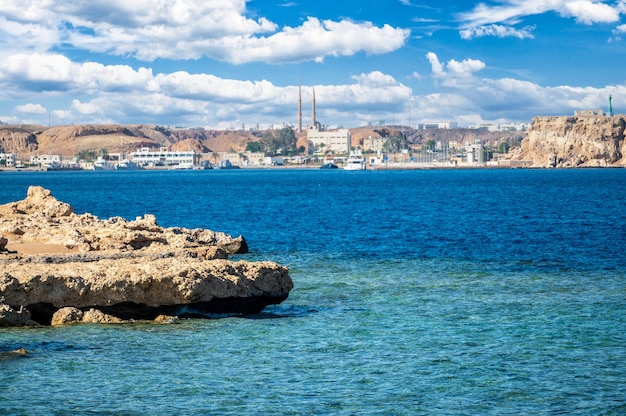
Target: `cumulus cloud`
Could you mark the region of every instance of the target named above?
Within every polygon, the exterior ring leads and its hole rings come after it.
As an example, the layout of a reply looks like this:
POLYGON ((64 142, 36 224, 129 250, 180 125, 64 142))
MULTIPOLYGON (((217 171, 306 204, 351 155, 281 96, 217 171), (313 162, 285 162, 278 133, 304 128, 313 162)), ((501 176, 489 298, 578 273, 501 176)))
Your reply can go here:
POLYGON ((426 56, 431 65, 433 78, 437 79, 441 84, 443 86, 455 86, 465 82, 472 77, 474 72, 480 71, 486 67, 485 63, 479 60, 470 59, 466 59, 462 61, 457 61, 453 59, 447 62, 445 69, 443 64, 439 60, 438 56, 434 52, 429 52, 426 56))
MULTIPOLYGON (((35 53, 14 55, 0 62, 0 91, 10 91, 22 100, 54 98, 65 102, 65 107, 56 106, 50 112, 55 123, 133 123, 137 122, 163 124, 168 120, 177 125, 224 127, 257 124, 271 124, 278 121, 293 122, 297 100, 298 89, 296 85, 280 86, 263 79, 251 81, 224 78, 208 74, 193 74, 183 71, 153 74, 150 69, 142 68, 136 69, 123 65, 105 65, 93 62, 76 63, 61 55, 35 53), (46 87, 46 94, 42 95, 42 86, 46 87)), ((355 114, 360 114, 367 122, 371 117, 380 118, 399 109, 411 98, 411 89, 387 74, 377 71, 353 75, 353 82, 342 85, 315 85, 316 95, 319 103, 318 116, 322 121, 325 115, 328 123, 338 122, 334 119, 355 120, 355 114)), ((42 103, 35 102, 15 108, 19 113, 42 114, 47 111, 42 103)), ((311 88, 303 87, 303 100, 310 92, 311 88)))
MULTIPOLYGON (((152 61, 159 58, 174 59, 196 59, 207 57, 237 64, 260 61, 274 63, 312 60, 320 61, 329 56, 349 56, 361 51, 370 54, 386 53, 403 46, 410 34, 409 30, 386 25, 377 27, 368 22, 358 23, 347 21, 320 20, 311 16, 298 27, 285 27, 279 30, 278 25, 263 17, 255 19, 248 17, 245 0, 219 1, 187 0, 155 3, 151 0, 116 1, 102 0, 79 0, 71 2, 53 2, 49 0, 30 0, 26 5, 20 0, 5 0, 0 5, 0 29, 13 37, 19 37, 21 49, 43 52, 61 44, 88 51, 134 58, 145 61, 152 61)), ((10 42, 0 40, 0 49, 11 50, 10 42)))
POLYGON ((57 93, 80 90, 84 93, 90 93, 98 91, 130 91, 135 89, 138 85, 146 89, 154 88, 152 73, 150 69, 141 68, 137 70, 125 65, 104 65, 96 62, 76 63, 62 55, 37 53, 29 54, 22 53, 10 56, 0 62, 0 82, 5 84, 5 89, 57 92, 57 93))
POLYGON ((614 23, 620 20, 620 11, 618 7, 596 2, 585 0, 574 1, 566 2, 563 6, 561 10, 558 10, 563 16, 575 18, 577 22, 589 25, 596 23, 614 23))
POLYGON ((413 110, 423 115, 423 119, 434 119, 455 120, 461 123, 471 120, 481 120, 485 121, 504 120, 529 121, 533 117, 539 115, 560 115, 573 114, 575 110, 605 108, 607 97, 611 94, 616 97, 626 94, 626 85, 600 87, 573 87, 565 85, 553 86, 542 86, 532 82, 510 78, 491 79, 478 77, 474 74, 486 66, 481 61, 466 59, 462 61, 452 60, 443 65, 435 53, 429 52, 426 57, 430 61, 433 79, 442 88, 440 92, 420 97, 414 97, 412 101, 413 110))
POLYGON ((15 107, 15 111, 20 112, 18 113, 33 114, 46 114, 47 110, 40 104, 27 103, 29 104, 19 105, 15 107))

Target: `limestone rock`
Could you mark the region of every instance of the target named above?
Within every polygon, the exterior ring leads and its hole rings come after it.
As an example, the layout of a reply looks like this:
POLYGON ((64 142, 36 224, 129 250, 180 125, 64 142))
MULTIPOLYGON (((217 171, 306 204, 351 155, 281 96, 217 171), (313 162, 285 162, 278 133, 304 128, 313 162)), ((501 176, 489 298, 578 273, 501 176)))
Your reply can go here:
POLYGON ((233 237, 224 233, 203 229, 188 229, 179 227, 165 228, 158 226, 155 215, 148 214, 131 221, 118 217, 102 220, 89 213, 77 215, 69 204, 59 201, 51 195, 50 191, 38 186, 31 186, 28 190, 27 198, 21 201, 0 205, 0 231, 8 240, 9 247, 25 243, 47 244, 53 246, 84 253, 92 251, 108 252, 115 251, 130 251, 142 249, 157 252, 166 250, 186 249, 213 246, 222 248, 231 254, 248 252, 248 247, 243 236, 233 237))
POLYGON ((55 199, 47 189, 31 187, 25 200, 0 206, 0 229, 6 237, 8 251, 0 252, 0 292, 8 312, 19 309, 24 316, 20 319, 6 318, 2 321, 23 325, 30 318, 40 324, 60 325, 78 322, 112 323, 132 319, 155 319, 158 315, 179 316, 201 316, 207 313, 257 313, 268 305, 282 302, 293 287, 287 268, 272 262, 228 261, 228 253, 248 251, 244 237, 233 238, 225 234, 203 229, 165 228, 158 226, 154 215, 146 215, 130 221, 117 217, 101 220, 90 214, 75 214, 71 206, 55 199))
POLYGON ((80 322, 82 320, 83 314, 82 310, 74 307, 64 307, 57 310, 53 315, 51 321, 51 326, 58 326, 80 322))
POLYGON ((19 308, 19 310, 15 310, 10 306, 6 304, 0 303, 0 327, 7 326, 23 326, 27 324, 31 317, 30 312, 22 307, 19 308))
POLYGON ((535 117, 522 142, 520 148, 511 152, 511 159, 516 160, 530 160, 535 167, 595 167, 626 166, 626 142, 623 137, 626 127, 626 116, 579 115, 571 117, 564 116, 546 117, 535 117))
POLYGON ((177 321, 180 319, 176 316, 162 315, 158 315, 154 320, 154 322, 161 323, 172 323, 177 321))

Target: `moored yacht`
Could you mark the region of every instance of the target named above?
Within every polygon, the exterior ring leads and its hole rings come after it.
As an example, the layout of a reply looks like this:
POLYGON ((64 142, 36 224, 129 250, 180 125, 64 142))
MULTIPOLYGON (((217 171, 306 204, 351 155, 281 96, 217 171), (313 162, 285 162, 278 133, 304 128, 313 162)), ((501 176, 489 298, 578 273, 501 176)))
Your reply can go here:
POLYGON ((366 163, 365 159, 361 154, 351 153, 343 167, 344 170, 366 170, 366 163))

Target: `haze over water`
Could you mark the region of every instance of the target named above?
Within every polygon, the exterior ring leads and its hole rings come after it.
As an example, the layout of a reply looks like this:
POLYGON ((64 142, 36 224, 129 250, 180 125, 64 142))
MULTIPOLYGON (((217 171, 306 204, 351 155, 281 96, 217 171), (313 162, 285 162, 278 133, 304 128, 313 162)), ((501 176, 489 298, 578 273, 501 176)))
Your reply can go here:
POLYGON ((208 228, 246 237, 252 252, 233 259, 277 261, 290 267, 295 286, 287 301, 253 317, 222 316, 171 324, 87 325, 58 328, 0 329, 0 352, 25 346, 30 356, 0 360, 0 414, 342 414, 622 414, 626 412, 626 263, 626 169, 380 171, 262 170, 167 172, 0 172, 0 204, 25 198, 28 185, 42 185, 79 212, 90 212, 100 217, 121 216, 130 220, 147 213, 156 215, 159 225, 208 228))

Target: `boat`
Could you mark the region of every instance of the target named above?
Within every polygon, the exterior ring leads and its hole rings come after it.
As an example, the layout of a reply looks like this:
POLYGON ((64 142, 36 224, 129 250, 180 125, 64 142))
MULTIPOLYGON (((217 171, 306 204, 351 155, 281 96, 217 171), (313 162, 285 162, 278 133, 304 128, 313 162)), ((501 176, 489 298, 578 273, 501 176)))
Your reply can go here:
POLYGON ((175 170, 189 170, 194 168, 194 165, 190 163, 178 163, 180 164, 172 165, 170 169, 175 170))
POLYGON ((134 162, 125 159, 121 161, 120 161, 118 165, 116 166, 116 170, 134 170, 139 169, 139 166, 134 162))
POLYGON ((344 170, 366 170, 366 163, 365 159, 361 154, 351 153, 343 167, 344 170))
POLYGON ((338 166, 333 163, 329 162, 326 162, 320 166, 320 169, 338 169, 338 166))
POLYGON ((96 170, 111 170, 115 169, 115 166, 110 162, 101 157, 98 157, 94 162, 93 166, 95 171, 96 170))
POLYGON ((234 165, 230 162, 231 161, 226 159, 221 161, 218 166, 219 169, 239 169, 239 166, 234 165))

